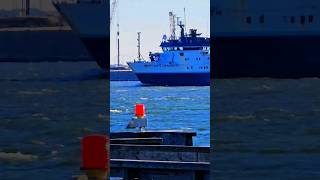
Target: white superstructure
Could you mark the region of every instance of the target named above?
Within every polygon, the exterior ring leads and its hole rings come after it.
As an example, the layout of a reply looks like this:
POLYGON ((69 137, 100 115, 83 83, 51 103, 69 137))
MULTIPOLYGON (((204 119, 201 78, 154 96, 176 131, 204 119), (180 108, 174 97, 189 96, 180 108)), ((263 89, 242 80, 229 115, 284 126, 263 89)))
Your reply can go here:
POLYGON ((210 46, 206 46, 201 49, 193 50, 185 50, 181 47, 177 47, 177 49, 169 49, 165 48, 164 52, 154 55, 154 60, 137 60, 133 63, 129 63, 130 67, 137 73, 210 73, 210 46))
POLYGON ((180 24, 181 32, 179 40, 173 36, 167 41, 165 36, 160 46, 164 52, 158 53, 149 53, 150 60, 144 61, 146 60, 139 59, 129 63, 128 64, 135 73, 138 78, 143 84, 154 85, 206 85, 210 85, 210 38, 198 37, 202 34, 197 34, 197 29, 190 29, 190 34, 185 36, 184 29, 184 25, 180 24))

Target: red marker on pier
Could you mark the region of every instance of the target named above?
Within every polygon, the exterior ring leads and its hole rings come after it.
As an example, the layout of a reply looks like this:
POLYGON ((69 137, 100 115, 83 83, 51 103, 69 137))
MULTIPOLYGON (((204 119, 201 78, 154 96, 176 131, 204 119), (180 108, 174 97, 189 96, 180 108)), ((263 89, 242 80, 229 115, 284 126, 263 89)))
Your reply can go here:
POLYGON ((139 118, 144 118, 145 114, 145 108, 144 104, 136 104, 135 107, 135 116, 137 116, 139 118))
POLYGON ((128 124, 127 127, 129 129, 133 129, 137 128, 141 131, 144 131, 147 127, 147 119, 145 113, 145 108, 144 104, 137 103, 135 106, 135 115, 128 124))

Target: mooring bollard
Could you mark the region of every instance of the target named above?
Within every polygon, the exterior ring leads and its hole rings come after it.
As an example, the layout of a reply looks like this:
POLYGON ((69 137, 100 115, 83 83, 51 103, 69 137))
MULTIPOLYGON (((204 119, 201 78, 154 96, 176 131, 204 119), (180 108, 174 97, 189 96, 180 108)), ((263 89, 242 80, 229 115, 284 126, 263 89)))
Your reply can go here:
POLYGON ((89 180, 93 179, 98 180, 107 180, 109 177, 109 139, 107 136, 103 135, 90 135, 82 138, 81 144, 81 148, 82 164, 81 169, 85 171, 86 175, 89 180))

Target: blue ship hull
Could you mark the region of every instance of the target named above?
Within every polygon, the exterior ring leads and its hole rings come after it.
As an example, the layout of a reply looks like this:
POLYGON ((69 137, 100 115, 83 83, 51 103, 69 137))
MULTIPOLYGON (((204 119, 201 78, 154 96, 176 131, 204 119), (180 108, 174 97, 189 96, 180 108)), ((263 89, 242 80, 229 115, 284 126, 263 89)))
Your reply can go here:
POLYGON ((136 75, 141 82, 142 83, 147 85, 166 86, 209 86, 210 84, 210 73, 137 73, 136 75))
POLYGON ((261 36, 225 37, 218 37, 212 38, 211 46, 213 51, 213 65, 211 70, 213 78, 228 78, 251 77, 291 78, 316 77, 320 77, 320 35, 287 35, 285 36, 261 36))

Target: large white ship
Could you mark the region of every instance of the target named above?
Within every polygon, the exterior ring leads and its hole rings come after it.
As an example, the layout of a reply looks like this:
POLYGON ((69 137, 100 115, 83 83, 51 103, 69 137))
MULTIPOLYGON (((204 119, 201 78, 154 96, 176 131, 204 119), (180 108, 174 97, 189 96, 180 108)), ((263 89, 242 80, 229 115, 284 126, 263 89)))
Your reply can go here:
POLYGON ((253 0, 214 0, 211 4, 211 35, 213 43, 214 64, 213 69, 213 73, 214 77, 283 77, 287 78, 320 76, 320 1, 310 0, 261 0, 257 1, 253 0))
POLYGON ((160 53, 150 53, 150 59, 146 61, 139 58, 133 62, 129 62, 128 64, 134 72, 139 80, 144 84, 149 85, 187 86, 192 85, 210 85, 210 38, 202 37, 198 37, 202 34, 198 34, 196 29, 190 29, 190 34, 186 35, 184 32, 184 26, 180 21, 179 25, 181 29, 180 37, 177 40, 174 36, 167 40, 165 36, 160 46, 164 52, 160 53))
POLYGON ((80 37, 85 46, 101 67, 106 69, 109 65, 109 16, 109 1, 105 0, 61 0, 54 3, 56 8, 63 16, 67 20, 69 24, 72 28, 80 37))

